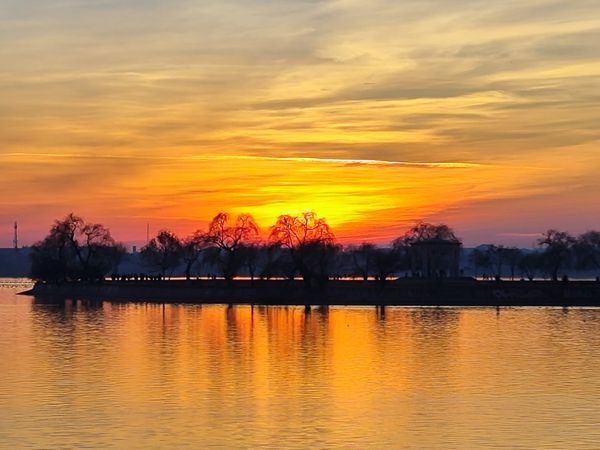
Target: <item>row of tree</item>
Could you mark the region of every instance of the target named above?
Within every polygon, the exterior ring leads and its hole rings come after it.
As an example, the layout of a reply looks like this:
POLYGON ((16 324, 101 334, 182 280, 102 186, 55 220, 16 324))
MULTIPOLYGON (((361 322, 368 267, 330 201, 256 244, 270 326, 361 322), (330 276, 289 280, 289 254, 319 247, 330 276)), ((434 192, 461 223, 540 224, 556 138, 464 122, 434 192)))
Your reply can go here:
POLYGON ((49 281, 83 280, 87 281, 101 279, 110 271, 120 263, 126 254, 125 246, 112 238, 110 231, 101 224, 85 222, 82 218, 70 213, 65 219, 56 221, 51 228, 49 233, 42 241, 37 243, 32 247, 31 260, 31 276, 35 279, 49 281))
POLYGON ((576 237, 566 232, 554 230, 549 230, 538 240, 537 244, 540 250, 534 251, 526 251, 513 247, 507 247, 500 245, 484 245, 473 250, 470 255, 470 262, 476 275, 481 271, 485 274, 492 274, 499 278, 504 272, 504 268, 508 269, 511 279, 514 279, 517 273, 522 277, 532 280, 537 277, 550 278, 557 281, 561 272, 570 269, 581 271, 600 271, 600 231, 589 231, 576 237))
MULTIPOLYGON (((258 225, 251 215, 243 214, 233 217, 226 213, 219 213, 213 219, 206 230, 199 230, 182 239, 168 230, 160 231, 141 251, 141 259, 149 272, 164 277, 182 267, 187 279, 204 267, 229 281, 243 273, 252 278, 270 279, 275 277, 292 278, 300 275, 308 287, 322 287, 330 278, 343 277, 373 278, 382 282, 399 273, 420 270, 410 246, 418 242, 461 242, 447 225, 419 223, 386 247, 365 243, 343 247, 337 244, 332 230, 325 220, 316 216, 312 211, 296 216, 282 214, 271 228, 268 241, 260 241, 258 225)), ((116 273, 126 254, 125 246, 113 239, 109 230, 100 224, 90 223, 70 213, 65 219, 55 222, 47 236, 32 248, 32 278, 56 282, 75 280, 88 281, 102 279, 108 274, 116 273)), ((507 267, 512 279, 517 275, 531 279, 542 276, 558 279, 560 271, 570 268, 585 270, 600 270, 600 232, 592 231, 577 237, 551 229, 538 242, 540 249, 536 251, 524 251, 516 248, 492 245, 480 246, 472 251, 469 259, 474 273, 501 276, 507 267)))
POLYGON ((216 270, 218 274, 227 280, 231 280, 243 271, 251 278, 271 279, 275 277, 292 279, 299 274, 308 287, 320 288, 331 278, 351 277, 374 278, 383 282, 399 271, 411 269, 409 246, 418 241, 437 239, 460 242, 448 226, 419 223, 402 236, 392 242, 391 247, 379 247, 370 243, 346 247, 336 244, 332 230, 324 219, 318 217, 311 211, 297 216, 282 215, 271 228, 268 242, 258 242, 259 230, 253 218, 245 214, 240 215, 234 220, 225 213, 219 213, 211 222, 206 232, 198 231, 183 239, 168 231, 162 231, 142 249, 141 256, 146 265, 159 271, 164 276, 182 264, 187 278, 191 277, 193 267, 206 265, 216 270))
MULTIPOLYGON (((282 215, 271 229, 269 244, 258 244, 259 229, 252 215, 242 214, 233 219, 228 213, 220 213, 216 215, 205 232, 200 230, 183 239, 166 230, 160 231, 141 251, 142 259, 149 270, 158 271, 163 277, 183 262, 187 278, 191 277, 192 267, 200 261, 211 263, 225 279, 232 280, 244 266, 253 278, 257 272, 259 257, 266 258, 261 269, 261 276, 276 276, 284 272, 291 278, 298 272, 309 286, 318 285, 326 281, 330 264, 337 249, 333 233, 324 219, 318 218, 311 211, 298 216, 282 215)), ((32 259, 31 274, 34 279, 57 282, 75 280, 91 281, 104 278, 109 272, 115 272, 126 253, 124 246, 112 238, 110 231, 101 224, 89 223, 74 214, 69 214, 65 219, 56 221, 46 237, 32 247, 32 259)))
POLYGON ((329 271, 338 248, 333 233, 324 219, 318 218, 310 211, 299 216, 281 215, 271 230, 269 243, 259 243, 259 229, 253 217, 247 214, 240 214, 235 219, 226 213, 218 213, 210 223, 207 231, 197 231, 188 237, 181 239, 169 231, 161 231, 141 251, 141 257, 148 267, 156 268, 164 276, 183 262, 186 277, 190 279, 193 266, 200 264, 209 264, 214 268, 227 280, 231 280, 243 270, 251 277, 271 278, 276 276, 293 277, 299 273, 308 286, 320 286, 329 278, 329 271))

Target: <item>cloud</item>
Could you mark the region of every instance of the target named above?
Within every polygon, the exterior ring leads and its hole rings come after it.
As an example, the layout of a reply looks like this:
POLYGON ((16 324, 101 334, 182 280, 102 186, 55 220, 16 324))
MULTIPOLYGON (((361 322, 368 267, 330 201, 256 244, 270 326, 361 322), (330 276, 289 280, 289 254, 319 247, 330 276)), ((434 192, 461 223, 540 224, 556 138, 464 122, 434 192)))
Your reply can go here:
MULTIPOLYGON (((5 0, 0 7, 0 57, 4 64, 0 79, 0 157, 8 174, 0 183, 1 192, 15 192, 23 208, 65 204, 46 195, 52 185, 74 206, 82 205, 110 217, 132 208, 136 216, 152 213, 203 220, 221 203, 238 210, 250 204, 267 219, 278 210, 298 208, 313 200, 324 210, 329 203, 339 224, 358 223, 376 210, 378 222, 393 228, 393 216, 401 222, 421 214, 444 214, 460 204, 477 206, 480 199, 521 198, 540 205, 538 223, 548 222, 561 206, 556 196, 536 197, 538 190, 567 192, 572 185, 591 185, 600 166, 596 148, 600 141, 599 68, 600 4, 593 0, 545 0, 492 2, 480 0, 431 1, 355 0, 301 1, 224 0, 216 3, 185 0, 5 0), (164 205, 171 192, 178 195, 173 208, 164 205), (361 199, 357 187, 368 193, 361 199), (202 210, 194 202, 206 202, 202 210)), ((589 192, 578 191, 583 223, 593 223, 594 200, 589 192)), ((514 209, 514 220, 534 220, 514 209)))
POLYGON ((162 161, 186 161, 194 160, 198 161, 202 160, 213 161, 241 160, 299 162, 352 165, 387 166, 422 167, 425 168, 471 168, 483 166, 482 164, 466 162, 415 162, 363 159, 324 158, 312 157, 286 157, 251 155, 202 155, 180 156, 149 156, 137 155, 87 154, 65 153, 35 153, 16 152, 3 155, 9 158, 35 158, 52 159, 56 158, 77 159, 89 159, 100 160, 104 159, 162 161))

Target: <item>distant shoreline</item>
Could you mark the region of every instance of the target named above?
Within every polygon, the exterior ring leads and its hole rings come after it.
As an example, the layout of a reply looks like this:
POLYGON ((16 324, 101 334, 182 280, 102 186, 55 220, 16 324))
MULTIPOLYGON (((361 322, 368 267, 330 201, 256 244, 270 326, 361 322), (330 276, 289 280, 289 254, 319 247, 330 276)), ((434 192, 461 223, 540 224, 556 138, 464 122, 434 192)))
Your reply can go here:
POLYGON ((308 290, 300 280, 236 280, 229 282, 222 280, 182 280, 118 282, 110 281, 94 284, 75 283, 59 285, 36 283, 32 289, 20 294, 44 298, 129 301, 142 302, 213 304, 299 305, 398 306, 600 306, 600 281, 480 281, 472 279, 448 279, 438 280, 416 279, 399 279, 382 284, 376 281, 331 280, 323 290, 308 290))

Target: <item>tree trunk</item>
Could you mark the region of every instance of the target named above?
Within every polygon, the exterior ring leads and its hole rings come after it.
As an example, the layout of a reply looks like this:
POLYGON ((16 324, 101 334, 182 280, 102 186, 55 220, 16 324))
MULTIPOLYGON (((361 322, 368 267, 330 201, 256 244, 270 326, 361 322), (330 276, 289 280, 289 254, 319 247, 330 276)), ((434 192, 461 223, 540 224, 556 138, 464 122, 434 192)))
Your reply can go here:
POLYGON ((191 268, 193 263, 189 263, 189 261, 186 266, 185 272, 186 280, 188 280, 188 282, 191 278, 191 268))

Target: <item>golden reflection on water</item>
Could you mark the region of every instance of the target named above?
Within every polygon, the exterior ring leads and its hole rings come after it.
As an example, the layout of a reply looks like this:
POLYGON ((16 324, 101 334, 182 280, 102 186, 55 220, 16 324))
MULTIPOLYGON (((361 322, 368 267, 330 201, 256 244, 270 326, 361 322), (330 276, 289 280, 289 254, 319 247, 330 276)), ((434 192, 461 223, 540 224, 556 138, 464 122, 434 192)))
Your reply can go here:
POLYGON ((600 310, 520 309, 486 309, 332 308, 304 313, 304 308, 139 304, 69 301, 55 305, 14 296, 14 290, 4 289, 0 291, 0 361, 2 372, 0 391, 0 447, 7 448, 258 448, 598 448, 600 444, 600 376, 600 310))

